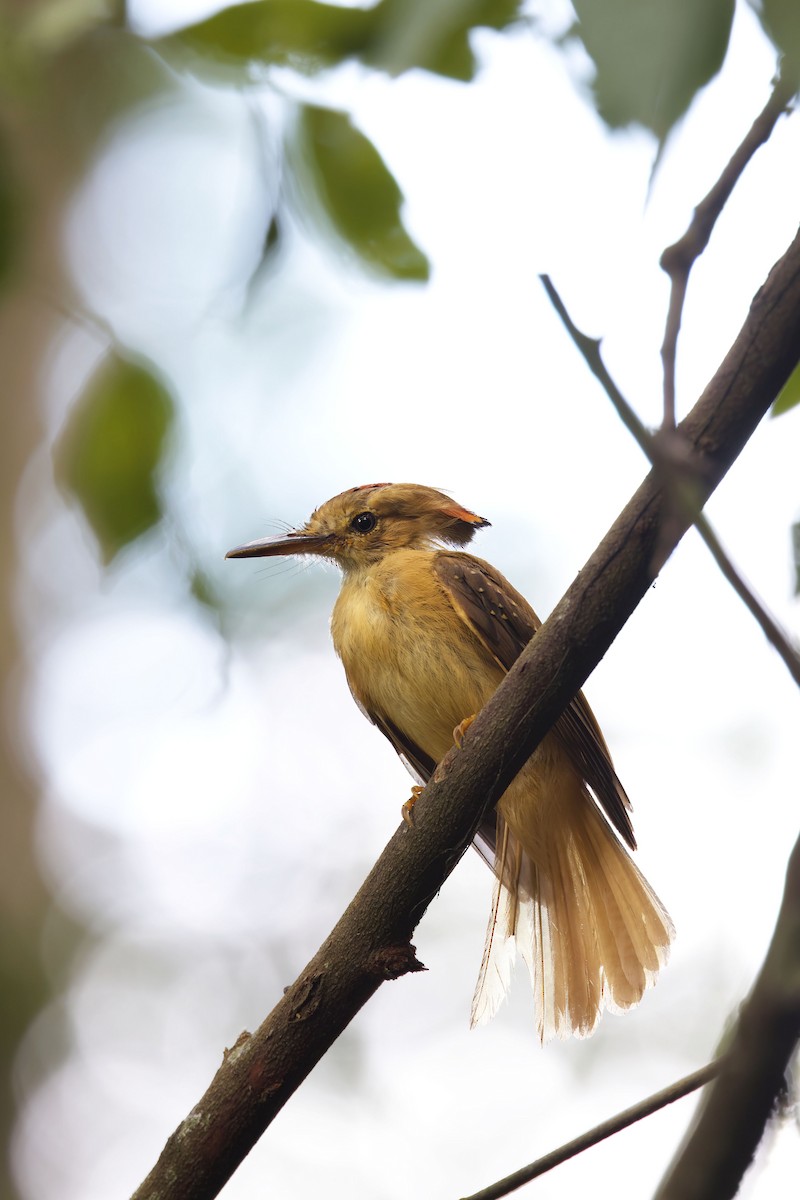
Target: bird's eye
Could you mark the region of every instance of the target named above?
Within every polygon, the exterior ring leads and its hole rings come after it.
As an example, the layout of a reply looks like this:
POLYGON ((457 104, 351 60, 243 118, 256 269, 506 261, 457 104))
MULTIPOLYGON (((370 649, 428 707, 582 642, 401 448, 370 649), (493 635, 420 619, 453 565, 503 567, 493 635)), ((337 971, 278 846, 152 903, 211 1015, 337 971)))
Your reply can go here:
POLYGON ((350 525, 353 530, 359 533, 364 534, 370 532, 375 526, 377 522, 376 516, 372 512, 366 511, 356 515, 351 521, 350 525))

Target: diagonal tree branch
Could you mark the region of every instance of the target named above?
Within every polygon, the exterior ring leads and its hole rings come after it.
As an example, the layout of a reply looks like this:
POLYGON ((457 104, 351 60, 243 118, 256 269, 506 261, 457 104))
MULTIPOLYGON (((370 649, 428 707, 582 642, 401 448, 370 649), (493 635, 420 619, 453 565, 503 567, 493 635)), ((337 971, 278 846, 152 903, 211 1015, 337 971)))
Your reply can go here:
MULTIPOLYGON (((424 911, 469 844, 477 826, 598 662, 654 580, 653 555, 668 500, 663 479, 652 470, 548 619, 468 731, 461 749, 447 755, 415 807, 415 827, 400 826, 330 937, 254 1034, 243 1034, 225 1058, 206 1093, 170 1137, 158 1162, 135 1194, 137 1200, 207 1200, 215 1196, 298 1086, 382 981, 419 967, 408 940, 424 911)), ((753 301, 749 315, 732 348, 678 432, 707 467, 699 483, 702 502, 727 472, 794 367, 800 335, 800 238, 799 234, 753 301)), ((690 522, 673 526, 675 545, 690 522)))
POLYGON ((772 941, 750 997, 743 1006, 732 1041, 721 1064, 720 1074, 705 1096, 690 1135, 656 1193, 656 1200, 728 1200, 735 1196, 784 1087, 786 1074, 800 1037, 800 837, 789 860, 783 899, 772 941))

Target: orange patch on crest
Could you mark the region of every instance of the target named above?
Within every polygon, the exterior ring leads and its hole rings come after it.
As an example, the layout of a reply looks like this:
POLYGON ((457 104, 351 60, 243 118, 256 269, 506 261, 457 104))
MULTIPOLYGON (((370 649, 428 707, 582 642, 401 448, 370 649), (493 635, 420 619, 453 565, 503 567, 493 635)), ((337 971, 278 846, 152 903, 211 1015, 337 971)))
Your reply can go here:
POLYGON ((441 511, 444 515, 456 520, 463 521, 483 528, 491 523, 487 520, 464 508, 455 502, 447 507, 443 507, 441 511))

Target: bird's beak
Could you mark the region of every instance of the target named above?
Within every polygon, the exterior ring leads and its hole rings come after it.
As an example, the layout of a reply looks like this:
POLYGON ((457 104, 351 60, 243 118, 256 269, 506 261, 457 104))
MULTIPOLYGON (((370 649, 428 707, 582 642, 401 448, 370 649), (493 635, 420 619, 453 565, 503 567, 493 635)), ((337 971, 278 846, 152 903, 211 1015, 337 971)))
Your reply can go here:
POLYGON ((330 540, 330 535, 320 534, 307 534, 300 532, 255 540, 234 548, 227 552, 225 559, 289 555, 321 552, 330 540))

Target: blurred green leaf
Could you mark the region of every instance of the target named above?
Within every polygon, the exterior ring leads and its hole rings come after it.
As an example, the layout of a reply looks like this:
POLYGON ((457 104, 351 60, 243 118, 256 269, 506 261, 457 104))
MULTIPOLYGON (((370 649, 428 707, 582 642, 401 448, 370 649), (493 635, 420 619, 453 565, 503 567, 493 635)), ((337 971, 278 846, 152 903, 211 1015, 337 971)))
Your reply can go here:
POLYGON ((697 92, 720 70, 727 50, 734 11, 734 0, 602 0, 572 0, 578 20, 572 31, 583 43, 597 70, 593 86, 597 109, 608 125, 615 128, 637 123, 651 130, 662 143, 677 120, 685 113, 697 92))
POLYGON ((105 358, 73 408, 55 453, 58 482, 77 499, 98 541, 103 560, 107 565, 126 546, 161 520, 162 510, 157 488, 157 474, 163 460, 174 415, 173 397, 148 364, 131 361, 114 353, 105 358))
POLYGON ((403 194, 374 146, 353 124, 346 113, 314 106, 302 106, 298 123, 298 145, 302 167, 309 175, 328 216, 338 234, 352 247, 363 262, 374 270, 397 279, 425 281, 429 278, 429 261, 406 232, 400 217, 403 194))
POLYGON ((770 415, 775 417, 787 412, 800 402, 800 365, 799 363, 781 390, 773 404, 770 415))
POLYGON ((308 0, 257 0, 253 3, 236 5, 165 40, 164 44, 183 44, 216 60, 242 69, 255 62, 267 65, 287 65, 309 73, 355 58, 396 76, 415 67, 467 82, 475 75, 476 63, 469 41, 469 33, 478 26, 501 30, 517 19, 524 0, 407 0, 383 0, 371 7, 345 7, 308 0))
POLYGON ((169 40, 236 65, 245 66, 255 61, 270 65, 289 65, 306 72, 334 65, 358 53, 365 45, 370 35, 373 15, 371 10, 318 3, 313 0, 259 0, 233 6, 198 24, 186 28, 169 40))
POLYGON ((522 0, 436 0, 380 0, 374 10, 374 32, 369 44, 361 56, 364 61, 393 75, 417 68, 466 82, 474 77, 477 65, 470 43, 470 34, 475 28, 483 27, 502 30, 519 18, 522 0))
POLYGON ((795 89, 800 83, 800 0, 762 0, 755 5, 765 32, 783 56, 782 73, 785 79, 792 79, 795 89))

